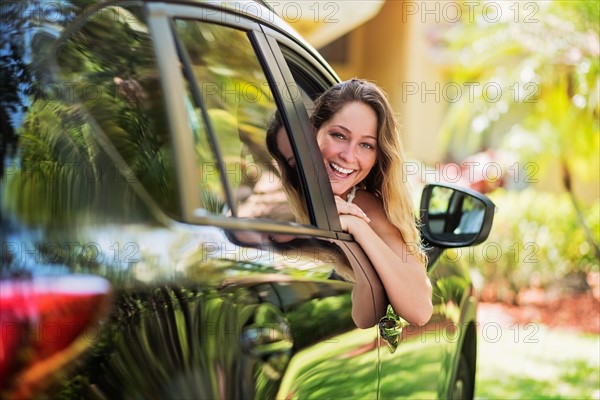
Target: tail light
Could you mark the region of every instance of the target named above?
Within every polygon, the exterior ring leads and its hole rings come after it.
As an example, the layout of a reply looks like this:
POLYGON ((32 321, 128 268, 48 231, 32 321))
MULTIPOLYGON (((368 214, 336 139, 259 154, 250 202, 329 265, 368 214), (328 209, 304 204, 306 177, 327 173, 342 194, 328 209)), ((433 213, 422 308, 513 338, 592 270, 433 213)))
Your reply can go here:
POLYGON ((94 343, 99 334, 103 320, 107 315, 110 308, 110 284, 104 279, 96 276, 80 275, 70 276, 50 276, 25 280, 21 279, 0 281, 0 389, 0 394, 12 398, 30 398, 38 391, 58 378, 73 362, 79 356, 94 343))

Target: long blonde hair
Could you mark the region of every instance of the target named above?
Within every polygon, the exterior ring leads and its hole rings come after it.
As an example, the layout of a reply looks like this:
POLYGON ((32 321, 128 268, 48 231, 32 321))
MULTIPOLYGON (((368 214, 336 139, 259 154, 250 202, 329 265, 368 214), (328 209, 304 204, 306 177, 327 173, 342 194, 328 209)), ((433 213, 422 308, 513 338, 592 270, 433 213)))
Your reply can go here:
POLYGON ((366 178, 362 182, 366 189, 382 199, 385 212, 391 223, 397 227, 410 250, 421 260, 425 260, 425 256, 422 248, 420 234, 417 227, 418 218, 414 210, 412 198, 406 178, 403 173, 404 153, 403 146, 399 135, 397 122, 387 96, 383 90, 372 82, 355 78, 332 86, 316 100, 314 111, 311 116, 311 121, 316 131, 347 104, 356 101, 364 103, 373 109, 377 116, 378 154, 376 163, 366 178))

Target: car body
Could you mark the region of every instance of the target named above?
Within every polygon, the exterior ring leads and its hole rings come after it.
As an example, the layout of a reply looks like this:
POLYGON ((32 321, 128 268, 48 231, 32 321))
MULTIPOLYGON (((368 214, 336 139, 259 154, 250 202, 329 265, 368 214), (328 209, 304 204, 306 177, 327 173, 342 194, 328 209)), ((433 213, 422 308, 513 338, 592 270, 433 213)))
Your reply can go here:
POLYGON ((437 262, 444 249, 476 245, 486 239, 493 219, 493 203, 476 192, 447 185, 427 185, 422 202, 423 235, 429 257, 427 269, 433 286, 434 315, 426 326, 412 326, 375 303, 382 285, 360 246, 341 228, 331 189, 309 119, 313 99, 340 79, 321 57, 266 5, 257 2, 151 1, 52 1, 2 3, 2 69, 7 78, 3 98, 1 209, 2 229, 0 392, 5 397, 122 398, 460 398, 473 396, 476 353, 476 301, 469 272, 457 263, 437 262), (282 190, 281 174, 264 137, 275 110, 281 114, 298 165, 292 178, 301 189, 297 200, 308 210, 308 221, 298 221, 294 201, 282 190), (352 317, 353 301, 373 302, 373 317, 384 317, 370 329, 359 329, 352 317), (352 299, 355 276, 362 273, 372 287, 371 299, 352 299))

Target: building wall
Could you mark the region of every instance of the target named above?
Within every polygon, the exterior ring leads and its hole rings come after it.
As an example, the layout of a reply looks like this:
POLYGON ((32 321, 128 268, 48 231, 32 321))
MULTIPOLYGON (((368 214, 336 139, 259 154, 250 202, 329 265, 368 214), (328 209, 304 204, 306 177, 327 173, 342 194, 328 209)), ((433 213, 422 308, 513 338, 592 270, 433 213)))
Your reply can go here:
MULTIPOLYGON (((324 55, 336 70, 342 79, 357 77, 365 78, 377 83, 388 93, 393 107, 402 126, 402 133, 407 155, 410 159, 417 160, 420 167, 431 168, 434 164, 444 161, 444 145, 441 141, 440 130, 448 103, 444 100, 443 89, 446 82, 443 67, 436 62, 430 41, 440 27, 432 15, 410 14, 411 6, 423 4, 412 1, 396 0, 387 0, 377 15, 347 34, 347 49, 348 53, 344 62, 337 62, 329 60, 326 53, 324 55)), ((559 166, 555 165, 536 172, 534 185, 535 189, 556 192, 564 191, 559 166)), ((597 202, 600 195, 600 182, 583 182, 575 180, 572 184, 577 197, 587 203, 597 202)), ((532 172, 520 170, 522 174, 532 172)), ((514 170, 516 165, 509 166, 514 170)))
POLYGON ((344 64, 332 63, 342 79, 357 77, 366 78, 375 82, 387 92, 401 125, 406 151, 409 157, 428 162, 438 162, 443 156, 443 148, 438 137, 439 128, 442 120, 445 106, 443 102, 436 101, 436 95, 432 93, 427 94, 424 90, 432 90, 444 80, 441 69, 434 65, 428 53, 427 32, 431 25, 421 24, 419 18, 406 15, 405 1, 386 1, 381 10, 376 16, 350 33, 348 62, 344 64))

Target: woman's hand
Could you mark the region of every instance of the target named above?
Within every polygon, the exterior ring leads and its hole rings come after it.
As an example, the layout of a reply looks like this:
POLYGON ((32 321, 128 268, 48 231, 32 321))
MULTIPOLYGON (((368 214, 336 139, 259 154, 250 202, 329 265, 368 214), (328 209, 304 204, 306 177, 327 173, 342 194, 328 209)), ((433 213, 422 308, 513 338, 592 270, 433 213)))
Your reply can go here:
POLYGON ((365 229, 365 220, 358 217, 354 215, 346 214, 340 214, 339 216, 342 230, 351 234, 354 234, 361 229, 365 229))
POLYGON ((351 215, 359 218, 363 220, 368 223, 371 222, 369 218, 363 211, 360 207, 353 203, 349 203, 345 201, 339 196, 335 196, 335 200, 339 216, 346 215, 351 215))

